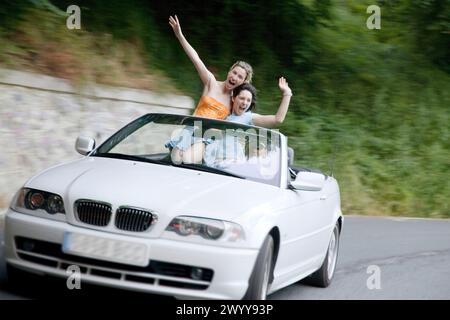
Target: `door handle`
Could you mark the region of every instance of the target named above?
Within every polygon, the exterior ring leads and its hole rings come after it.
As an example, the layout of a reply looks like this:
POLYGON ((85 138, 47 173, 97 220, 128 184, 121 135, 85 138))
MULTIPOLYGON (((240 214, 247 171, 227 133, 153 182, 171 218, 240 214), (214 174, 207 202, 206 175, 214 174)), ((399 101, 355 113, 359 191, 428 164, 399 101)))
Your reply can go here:
POLYGON ((320 198, 320 200, 326 200, 327 199, 327 195, 321 195, 320 198))

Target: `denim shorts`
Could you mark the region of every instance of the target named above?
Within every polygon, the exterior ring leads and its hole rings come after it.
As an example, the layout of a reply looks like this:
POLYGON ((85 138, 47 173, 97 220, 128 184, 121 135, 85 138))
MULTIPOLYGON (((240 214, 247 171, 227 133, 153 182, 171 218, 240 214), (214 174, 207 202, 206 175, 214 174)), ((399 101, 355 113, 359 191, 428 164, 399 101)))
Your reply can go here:
POLYGON ((204 144, 206 145, 210 144, 214 141, 211 139, 205 139, 201 137, 198 137, 194 136, 194 127, 187 127, 182 130, 182 131, 180 135, 171 140, 165 144, 165 147, 170 149, 171 151, 174 147, 182 151, 186 151, 188 149, 194 144, 200 142, 206 143, 204 144))

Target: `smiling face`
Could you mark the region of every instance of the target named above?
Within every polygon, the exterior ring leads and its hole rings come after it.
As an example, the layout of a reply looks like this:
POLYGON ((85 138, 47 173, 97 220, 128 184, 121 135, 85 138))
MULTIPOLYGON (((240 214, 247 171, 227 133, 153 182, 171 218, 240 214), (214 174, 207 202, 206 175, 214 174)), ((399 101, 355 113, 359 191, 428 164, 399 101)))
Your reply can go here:
POLYGON ((237 96, 232 98, 233 106, 232 105, 232 110, 234 114, 239 116, 246 112, 250 106, 252 102, 252 97, 253 99, 252 93, 248 90, 241 90, 237 96))
POLYGON ((231 91, 232 90, 243 83, 244 83, 245 80, 247 76, 247 73, 245 69, 239 66, 236 66, 230 70, 228 74, 226 79, 225 84, 226 89, 231 91))

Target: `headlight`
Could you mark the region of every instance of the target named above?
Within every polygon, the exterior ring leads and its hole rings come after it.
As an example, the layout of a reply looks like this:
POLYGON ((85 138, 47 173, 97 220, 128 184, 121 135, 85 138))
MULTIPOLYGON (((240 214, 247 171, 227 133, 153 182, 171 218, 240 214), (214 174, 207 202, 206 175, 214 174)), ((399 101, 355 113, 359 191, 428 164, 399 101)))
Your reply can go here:
POLYGON ((43 210, 50 214, 54 214, 59 213, 65 214, 63 199, 58 195, 51 193, 34 189, 26 188, 22 188, 16 195, 12 203, 11 207, 16 211, 20 211, 29 210, 33 211, 38 210, 43 210))
POLYGON ((171 231, 183 236, 199 236, 205 239, 233 242, 239 241, 245 239, 244 232, 240 225, 230 222, 212 219, 185 216, 181 216, 173 219, 166 229, 166 231, 171 231))

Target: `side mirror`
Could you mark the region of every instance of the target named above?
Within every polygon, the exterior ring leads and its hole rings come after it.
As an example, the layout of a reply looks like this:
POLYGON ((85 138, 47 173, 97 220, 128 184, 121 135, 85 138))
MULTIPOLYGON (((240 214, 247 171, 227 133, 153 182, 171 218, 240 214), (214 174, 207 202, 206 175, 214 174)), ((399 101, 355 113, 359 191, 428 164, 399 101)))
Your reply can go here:
POLYGON ((306 172, 299 172, 296 177, 295 181, 291 182, 291 184, 295 189, 309 191, 319 191, 323 188, 325 181, 325 175, 321 174, 322 173, 306 172))
POLYGON ((92 151, 95 147, 95 140, 92 138, 91 137, 79 136, 76 141, 75 148, 77 152, 83 155, 86 155, 92 151))

